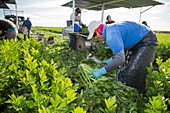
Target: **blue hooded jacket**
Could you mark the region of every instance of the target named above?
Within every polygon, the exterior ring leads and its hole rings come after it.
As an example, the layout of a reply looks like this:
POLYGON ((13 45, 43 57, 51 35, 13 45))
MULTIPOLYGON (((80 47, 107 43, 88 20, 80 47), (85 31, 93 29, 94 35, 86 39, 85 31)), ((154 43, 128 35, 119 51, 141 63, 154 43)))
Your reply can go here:
POLYGON ((104 25, 104 27, 102 33, 102 37, 105 39, 106 43, 111 49, 114 55, 115 54, 116 54, 122 50, 125 49, 127 50, 133 47, 140 41, 141 41, 148 32, 151 31, 149 28, 141 24, 135 22, 129 21, 123 21, 123 22, 111 24, 112 25, 104 25))
POLYGON ((32 25, 31 21, 24 20, 23 25, 25 26, 29 29, 31 29, 32 25))

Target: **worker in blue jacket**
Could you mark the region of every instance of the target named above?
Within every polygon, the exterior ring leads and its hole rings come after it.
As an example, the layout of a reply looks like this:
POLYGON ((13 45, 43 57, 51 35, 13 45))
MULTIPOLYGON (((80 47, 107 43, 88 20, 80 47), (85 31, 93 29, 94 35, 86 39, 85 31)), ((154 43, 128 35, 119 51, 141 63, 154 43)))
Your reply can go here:
POLYGON ((26 38, 26 34, 28 31, 28 39, 30 37, 31 27, 32 29, 32 24, 29 17, 25 20, 24 20, 23 24, 24 30, 23 32, 24 36, 24 41, 26 38))
POLYGON ((154 32, 149 29, 149 28, 142 24, 130 21, 125 21, 116 23, 109 25, 105 25, 103 24, 99 21, 92 21, 88 26, 89 35, 88 38, 89 39, 93 38, 101 41, 105 41, 106 43, 111 49, 113 53, 113 56, 108 59, 102 62, 108 64, 103 67, 102 68, 93 70, 90 74, 92 74, 95 79, 96 79, 110 71, 118 67, 122 67, 119 70, 117 75, 118 81, 124 82, 127 85, 135 88, 139 90, 139 92, 144 93, 145 93, 146 90, 145 85, 145 81, 147 72, 147 68, 154 59, 155 54, 157 45, 157 38, 154 32), (126 58, 125 51, 131 52, 130 53, 127 60, 126 58))

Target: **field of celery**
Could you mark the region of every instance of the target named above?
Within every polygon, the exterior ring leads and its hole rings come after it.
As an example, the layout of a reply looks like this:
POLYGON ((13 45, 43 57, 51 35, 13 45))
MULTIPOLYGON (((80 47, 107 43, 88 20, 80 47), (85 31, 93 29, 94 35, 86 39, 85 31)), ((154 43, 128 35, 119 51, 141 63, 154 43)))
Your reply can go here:
POLYGON ((166 113, 170 112, 170 34, 165 34, 157 33, 159 43, 155 60, 148 69, 148 73, 146 82, 147 86, 147 92, 144 96, 135 89, 127 86, 120 82, 116 81, 116 76, 117 70, 111 72, 103 76, 96 80, 87 81, 83 78, 84 74, 79 67, 80 64, 86 64, 92 68, 100 67, 101 66, 90 60, 86 61, 86 56, 90 53, 94 54, 98 59, 103 60, 112 56, 111 50, 104 49, 104 45, 102 42, 100 46, 93 50, 88 50, 81 52, 70 50, 68 40, 64 40, 61 36, 61 28, 52 28, 34 27, 35 31, 44 33, 46 37, 55 36, 55 44, 45 46, 43 41, 38 42, 33 38, 28 39, 24 42, 23 35, 19 34, 20 39, 16 42, 10 41, 1 41, 0 44, 0 112, 5 113, 166 113))

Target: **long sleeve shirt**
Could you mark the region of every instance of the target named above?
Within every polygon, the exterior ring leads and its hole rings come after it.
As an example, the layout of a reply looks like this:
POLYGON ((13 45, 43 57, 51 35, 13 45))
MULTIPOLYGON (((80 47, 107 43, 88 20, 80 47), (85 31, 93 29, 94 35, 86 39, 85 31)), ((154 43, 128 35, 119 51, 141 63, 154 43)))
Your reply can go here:
POLYGON ((136 44, 142 40, 149 31, 152 31, 149 28, 141 24, 129 21, 124 21, 122 22, 109 25, 105 25, 103 29, 102 36, 106 42, 106 43, 111 49, 114 56, 111 58, 113 58, 112 62, 111 62, 106 66, 105 67, 107 71, 110 71, 115 68, 121 65, 125 62, 125 55, 124 50, 128 50, 135 46, 136 44))
POLYGON ((23 26, 25 26, 29 29, 31 29, 32 25, 31 21, 25 20, 24 19, 23 26))
MULTIPOLYGON (((79 22, 79 25, 83 24, 81 20, 81 16, 77 15, 78 16, 74 15, 75 17, 74 16, 74 21, 79 22)), ((73 12, 70 16, 70 20, 72 20, 73 16, 73 12)))

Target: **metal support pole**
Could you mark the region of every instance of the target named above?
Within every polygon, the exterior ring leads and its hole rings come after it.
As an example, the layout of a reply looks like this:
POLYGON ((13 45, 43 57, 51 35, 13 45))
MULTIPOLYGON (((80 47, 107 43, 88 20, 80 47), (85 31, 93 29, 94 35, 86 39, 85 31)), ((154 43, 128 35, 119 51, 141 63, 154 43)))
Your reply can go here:
POLYGON ((154 7, 154 5, 150 7, 143 11, 142 10, 142 6, 140 10, 140 15, 139 22, 140 22, 142 17, 142 13, 143 13, 154 7))
POLYGON ((140 9, 139 21, 140 24, 142 12, 142 6, 140 9))
POLYGON ((101 21, 103 23, 104 14, 104 10, 105 4, 103 2, 102 6, 102 10, 101 21))
POLYGON ((4 18, 3 16, 4 20, 5 18, 5 9, 3 9, 4 18))
POLYGON ((74 32, 74 23, 75 13, 75 9, 74 11, 75 7, 75 0, 73 0, 73 5, 72 9, 73 9, 72 21, 72 25, 73 29, 72 27, 72 32, 74 32))
POLYGON ((17 29, 19 29, 18 22, 18 15, 17 4, 15 0, 15 4, 16 16, 16 25, 17 29))

